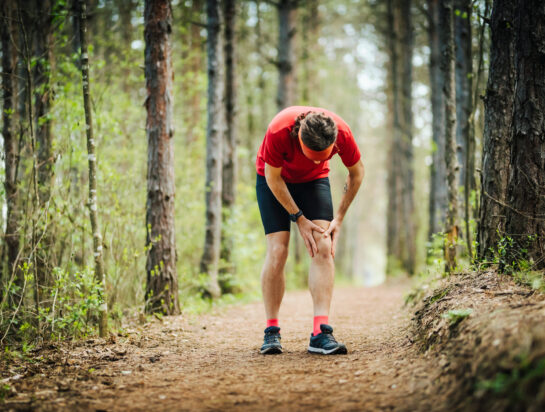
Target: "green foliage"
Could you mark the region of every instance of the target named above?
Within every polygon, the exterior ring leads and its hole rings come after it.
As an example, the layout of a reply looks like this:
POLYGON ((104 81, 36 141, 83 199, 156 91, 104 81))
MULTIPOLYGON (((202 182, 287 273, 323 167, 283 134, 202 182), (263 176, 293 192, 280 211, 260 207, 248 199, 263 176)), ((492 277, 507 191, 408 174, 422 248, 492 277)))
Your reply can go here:
POLYGON ((34 279, 32 275, 33 267, 25 263, 21 268, 25 281, 23 288, 13 283, 5 296, 20 296, 12 305, 6 298, 1 308, 1 330, 9 334, 10 338, 21 342, 21 350, 25 353, 32 347, 32 343, 37 336, 48 339, 62 339, 70 337, 83 337, 95 332, 95 321, 101 301, 100 297, 102 292, 99 285, 95 280, 93 270, 89 268, 74 273, 70 273, 61 268, 55 267, 52 272, 53 280, 51 286, 40 288, 42 295, 42 304, 36 313, 36 308, 32 304, 22 305, 21 302, 31 302, 33 296, 29 293, 30 289, 25 286, 34 279))
POLYGON ((484 262, 485 265, 490 264, 495 264, 499 266, 500 270, 506 273, 513 274, 517 272, 531 272, 534 267, 534 261, 528 257, 528 249, 538 239, 537 235, 524 235, 526 236, 521 236, 517 239, 511 236, 504 236, 500 238, 496 247, 489 250, 491 256, 493 257, 491 262, 484 262))
POLYGON ((0 385, 0 401, 2 401, 10 394, 12 389, 10 385, 8 384, 4 384, 0 385))
POLYGON ((72 336, 77 337, 85 336, 95 330, 94 322, 91 322, 97 314, 101 301, 101 289, 99 283, 95 280, 93 271, 89 268, 81 272, 70 274, 60 268, 55 268, 53 272, 55 279, 55 283, 49 294, 53 300, 52 310, 48 312, 47 308, 42 315, 42 320, 47 323, 50 327, 52 337, 58 339, 72 336), (58 309, 55 309, 56 296, 58 299, 58 309))
MULTIPOLYGON (((127 311, 142 312, 145 303, 147 159, 146 112, 143 106, 147 95, 143 66, 143 2, 137 2, 131 16, 132 28, 121 25, 117 2, 98 2, 89 26, 90 83, 97 155, 97 196, 107 288, 102 292, 93 278, 92 236, 88 213, 88 163, 85 135, 81 75, 68 1, 56 0, 53 5, 53 63, 44 56, 30 58, 31 67, 42 67, 51 77, 49 86, 54 97, 50 112, 33 122, 40 124, 50 121, 53 139, 54 174, 50 200, 39 206, 33 190, 34 154, 29 137, 27 118, 19 119, 22 132, 19 177, 23 220, 18 231, 21 240, 20 273, 1 278, 0 330, 9 332, 5 339, 29 345, 37 338, 65 339, 93 334, 99 297, 104 292, 110 310, 110 320, 119 324, 127 311), (43 234, 38 243, 32 236, 36 234, 43 234)), ((277 110, 275 102, 277 67, 270 62, 276 55, 277 9, 269 3, 242 2, 238 11, 238 50, 244 50, 238 62, 238 180, 236 206, 223 226, 233 237, 231 270, 221 276, 232 292, 216 303, 201 298, 201 291, 207 280, 198 273, 205 230, 205 156, 207 71, 204 45, 207 33, 196 25, 186 23, 204 21, 203 7, 194 2, 183 2, 173 9, 172 62, 175 75, 173 86, 173 111, 176 201, 175 206, 176 251, 180 301, 184 312, 199 311, 235 300, 255 299, 259 296, 260 274, 266 246, 255 196, 255 154, 268 123, 277 110)), ((347 42, 326 50, 317 40, 322 34, 317 31, 307 41, 313 48, 305 63, 297 66, 311 81, 304 103, 328 107, 344 115, 355 131, 369 120, 360 117, 362 100, 360 93, 345 93, 358 83, 359 68, 343 59, 357 48, 360 36, 354 33, 347 42)), ((305 286, 309 259, 303 247, 301 262, 296 264, 291 252, 286 272, 288 288, 305 286)), ((332 38, 340 33, 336 15, 328 12, 337 8, 337 3, 330 0, 321 4, 325 34, 332 38)), ((47 85, 41 84, 32 93, 44 91, 47 85)), ((4 186, 0 185, 1 200, 5 201, 4 186)))
POLYGON ((535 398, 538 389, 540 384, 542 385, 545 380, 545 358, 531 360, 524 356, 520 356, 517 363, 514 367, 497 372, 491 379, 479 381, 476 385, 476 390, 482 392, 496 395, 501 395, 508 398, 512 407, 520 407, 535 398))
POLYGON ((526 285, 530 287, 535 290, 545 293, 545 272, 539 271, 525 270, 527 271, 521 271, 513 272, 512 275, 517 283, 526 285))
POLYGON ((427 251, 427 265, 432 267, 435 271, 443 271, 445 263, 444 260, 444 247, 446 240, 445 233, 441 232, 432 234, 432 238, 428 241, 426 245, 427 251))
POLYGON ((441 299, 447 295, 449 291, 449 288, 444 288, 436 291, 436 293, 430 297, 429 302, 431 304, 441 299))
POLYGON ((450 310, 442 315, 443 318, 448 320, 450 324, 451 328, 457 325, 463 320, 469 316, 473 313, 472 309, 467 308, 465 309, 456 309, 450 310))

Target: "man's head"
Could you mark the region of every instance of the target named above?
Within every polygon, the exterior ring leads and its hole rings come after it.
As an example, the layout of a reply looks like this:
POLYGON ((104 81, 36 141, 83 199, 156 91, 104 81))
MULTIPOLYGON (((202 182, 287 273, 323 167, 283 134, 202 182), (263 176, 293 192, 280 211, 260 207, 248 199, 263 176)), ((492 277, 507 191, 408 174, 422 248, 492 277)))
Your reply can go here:
POLYGON ((300 140, 302 149, 306 157, 316 162, 328 159, 333 149, 333 146, 337 137, 338 130, 336 125, 332 118, 322 113, 318 113, 310 112, 300 122, 300 126, 298 136, 300 140))

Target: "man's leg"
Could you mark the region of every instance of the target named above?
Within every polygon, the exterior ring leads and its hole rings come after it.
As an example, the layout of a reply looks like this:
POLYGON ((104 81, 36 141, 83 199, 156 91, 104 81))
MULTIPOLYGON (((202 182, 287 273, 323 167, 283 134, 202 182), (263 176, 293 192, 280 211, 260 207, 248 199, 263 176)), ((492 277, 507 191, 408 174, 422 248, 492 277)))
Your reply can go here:
MULTIPOLYGON (((309 288, 312 296, 314 307, 314 317, 321 316, 328 317, 329 313, 333 290, 334 280, 334 273, 335 271, 333 258, 331 254, 331 237, 324 238, 323 234, 317 232, 313 232, 316 243, 319 252, 311 259, 309 274, 309 288)), ((329 222, 325 220, 313 220, 314 223, 325 229, 329 228, 329 222)))
MULTIPOLYGON (((323 234, 315 232, 313 233, 318 248, 318 252, 311 261, 309 273, 309 288, 313 299, 314 309, 314 322, 313 333, 310 339, 308 350, 311 353, 327 355, 342 354, 347 354, 347 349, 345 345, 337 342, 333 336, 333 330, 329 324, 328 319, 333 290, 334 280, 334 262, 331 253, 331 237, 324 238, 323 234)), ((313 220, 314 223, 326 229, 328 228, 330 222, 323 220, 313 220)))
POLYGON ((263 297, 264 301, 267 320, 267 326, 265 330, 264 342, 261 348, 261 354, 278 354, 283 352, 280 342, 280 330, 278 322, 278 314, 284 293, 285 287, 284 267, 287 259, 289 239, 290 231, 280 231, 266 235, 267 245, 267 252, 261 275, 263 297))
POLYGON ((262 290, 266 315, 267 319, 278 319, 278 314, 284 293, 285 285, 284 269, 288 254, 288 248, 290 235, 290 231, 281 231, 266 235, 267 247, 267 252, 261 275, 262 290))

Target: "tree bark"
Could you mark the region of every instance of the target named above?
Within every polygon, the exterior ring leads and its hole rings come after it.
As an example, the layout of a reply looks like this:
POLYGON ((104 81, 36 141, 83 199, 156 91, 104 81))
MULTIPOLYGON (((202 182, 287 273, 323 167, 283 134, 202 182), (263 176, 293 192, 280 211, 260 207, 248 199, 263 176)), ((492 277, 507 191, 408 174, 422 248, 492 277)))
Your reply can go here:
MULTIPOLYGON (((52 125, 50 113, 52 104, 51 77, 51 68, 53 63, 52 54, 52 6, 50 0, 34 0, 31 15, 33 27, 29 29, 32 33, 32 41, 35 64, 33 70, 34 120, 34 128, 36 136, 38 163, 37 164, 38 188, 39 200, 38 205, 42 210, 47 209, 51 193, 54 171, 53 137, 51 130, 52 125)), ((51 260, 52 255, 51 238, 39 222, 37 236, 40 246, 36 252, 37 264, 37 277, 40 285, 47 286, 52 282, 49 276, 53 266, 51 260)))
MULTIPOLYGON (((278 82, 276 102, 278 111, 279 111, 294 104, 296 93, 295 86, 296 82, 295 75, 295 61, 294 38, 296 31, 296 18, 297 0, 281 0, 277 2, 278 18, 278 28, 277 65, 279 78, 278 82)), ((301 266, 303 243, 299 236, 294 236, 292 244, 296 272, 301 266)), ((261 73, 259 81, 261 90, 265 91, 265 78, 261 73)))
POLYGON ((507 193, 509 206, 506 211, 506 233, 514 242, 509 244, 506 265, 515 264, 513 269, 517 270, 525 267, 524 261, 529 262, 534 270, 545 270, 545 94, 545 4, 540 0, 523 0, 518 3, 517 11, 519 18, 515 51, 516 89, 514 101, 510 173, 507 193))
POLYGON ((465 186, 465 179, 467 167, 467 157, 470 150, 469 143, 469 119, 472 109, 472 78, 471 27, 470 23, 471 15, 471 0, 454 0, 454 27, 455 49, 455 74, 456 96, 456 117, 457 121, 456 126, 457 160, 460 168, 459 173, 459 185, 465 186))
MULTIPOLYGON (((81 45, 80 34, 80 17, 81 13, 80 8, 80 0, 71 0, 70 9, 71 14, 72 32, 72 41, 71 39, 72 52, 75 54, 79 54, 80 49, 81 45)), ((79 66, 80 61, 76 61, 75 64, 78 65, 78 68, 81 69, 79 66)))
POLYGON ((475 187, 474 171, 475 161, 475 144, 473 131, 471 127, 470 120, 473 111, 472 82, 473 71, 472 66, 472 43, 471 22, 472 0, 454 0, 454 15, 456 55, 455 75, 456 85, 456 123, 457 159, 460 166, 459 179, 459 184, 464 188, 463 193, 465 232, 469 256, 473 256, 470 223, 471 217, 470 194, 475 187))
POLYGON ((122 38, 126 48, 130 48, 131 43, 133 39, 133 32, 132 15, 133 11, 137 4, 135 4, 134 0, 115 0, 116 7, 119 14, 119 18, 121 23, 121 32, 122 38))
POLYGON ((148 249, 146 267, 147 275, 146 298, 146 311, 151 312, 160 312, 169 315, 179 314, 178 283, 176 267, 176 252, 174 214, 175 194, 172 113, 172 83, 173 77, 170 40, 172 17, 170 0, 146 0, 144 13, 145 23, 145 70, 147 97, 145 104, 147 112, 146 129, 148 144, 146 224, 147 231, 146 244, 148 249))
MULTIPOLYGON (((226 126, 222 160, 222 196, 223 218, 224 222, 232 220, 236 196, 237 172, 237 139, 236 128, 237 124, 236 83, 235 33, 236 11, 236 0, 224 0, 225 20, 225 42, 224 46, 225 64, 225 110, 226 126)), ((230 225, 224 225, 228 230, 222 230, 221 249, 221 258, 224 266, 220 272, 224 275, 234 275, 235 270, 231 255, 234 244, 233 237, 231 233, 230 225)), ((220 279, 221 292, 231 292, 232 288, 228 279, 220 279)))
POLYGON ((108 335, 106 287, 106 276, 104 271, 104 267, 102 253, 102 239, 97 213, 96 155, 94 135, 93 134, 93 122, 90 98, 90 87, 87 32, 86 9, 85 0, 81 0, 80 5, 81 16, 80 25, 81 53, 81 61, 83 93, 86 129, 89 175, 89 205, 91 226, 93 234, 93 249, 95 265, 95 277, 101 288, 99 315, 99 333, 100 337, 104 337, 108 335))
POLYGON ((206 177, 206 227, 204 248, 200 266, 201 273, 206 273, 208 277, 208 283, 206 293, 215 298, 219 297, 221 293, 218 281, 218 268, 220 253, 222 209, 222 157, 225 128, 225 116, 223 106, 224 91, 225 87, 223 54, 222 11, 219 0, 207 0, 207 26, 208 34, 207 43, 208 65, 208 109, 207 144, 206 177))
MULTIPOLYGON (((190 24, 187 35, 188 40, 186 62, 186 72, 183 77, 188 79, 183 85, 184 97, 188 100, 187 115, 186 119, 187 125, 187 143, 194 143, 201 134, 202 114, 201 102, 203 98, 201 87, 196 88, 194 85, 200 83, 200 77, 204 63, 204 49, 203 45, 204 41, 201 33, 202 27, 196 24, 190 24)), ((203 2, 196 1, 192 1, 190 7, 184 7, 185 17, 191 21, 201 21, 201 17, 204 12, 203 2)))
POLYGON ((19 194, 17 180, 18 148, 18 141, 15 129, 15 121, 17 117, 17 49, 16 45, 17 37, 17 32, 15 28, 16 12, 15 8, 11 2, 3 2, 0 9, 2 22, 1 29, 2 67, 2 88, 3 92, 2 115, 2 128, 5 174, 4 184, 6 200, 6 218, 5 241, 3 245, 3 258, 5 253, 7 257, 7 265, 4 280, 8 282, 15 281, 18 285, 22 284, 18 270, 19 238, 20 213, 18 207, 18 198, 19 194))
POLYGON ((515 42, 517 22, 516 11, 516 3, 509 0, 494 0, 490 26, 491 30, 490 65, 485 101, 485 117, 481 185, 480 211, 478 233, 478 255, 481 260, 493 260, 499 240, 505 236, 507 189, 510 171, 513 111, 516 79, 515 70, 515 42))
POLYGON ((278 56, 277 60, 279 79, 277 93, 277 106, 279 111, 286 107, 293 105, 295 98, 295 70, 294 72, 295 58, 293 40, 296 30, 295 26, 296 20, 295 16, 297 7, 296 0, 280 0, 277 5, 278 9, 278 21, 279 25, 278 46, 278 56))
POLYGON ((52 100, 52 95, 50 82, 52 59, 51 43, 52 39, 51 2, 47 0, 35 0, 34 14, 34 56, 36 60, 33 73, 34 81, 34 95, 36 139, 38 146, 38 182, 40 190, 40 200, 42 204, 49 200, 53 175, 53 157, 50 113, 52 100))
POLYGON ((300 63, 302 68, 301 95, 302 104, 313 106, 316 92, 318 90, 317 79, 317 68, 314 59, 317 54, 317 49, 320 23, 319 16, 318 0, 308 0, 305 5, 302 26, 301 41, 302 45, 301 49, 301 59, 300 63))
POLYGON ((445 162, 447 174, 448 194, 448 206, 445 231, 446 236, 444 249, 445 255, 445 269, 449 274, 456 269, 456 246, 458 235, 458 168, 456 154, 456 107, 455 84, 455 60, 454 43, 453 0, 443 0, 440 9, 440 25, 442 29, 439 34, 441 46, 441 69, 445 80, 443 90, 443 94, 445 110, 445 162))
POLYGON ((413 199, 414 183, 412 137, 413 129, 412 100, 412 58, 414 42, 414 33, 411 16, 411 1, 389 0, 387 4, 388 8, 388 29, 389 77, 390 105, 391 109, 389 118, 392 137, 389 156, 387 234, 388 272, 398 267, 411 274, 415 273, 415 252, 414 203, 413 199))
POLYGON ((430 171, 429 223, 428 237, 431 239, 433 234, 439 233, 443 230, 446 217, 447 203, 446 169, 444 160, 445 156, 444 123, 444 106, 442 89, 444 84, 443 74, 440 68, 440 61, 441 55, 439 37, 439 30, 440 26, 439 15, 439 8, 440 0, 427 0, 429 20, 428 21, 428 34, 430 53, 429 69, 431 90, 432 132, 433 143, 432 160, 430 171))

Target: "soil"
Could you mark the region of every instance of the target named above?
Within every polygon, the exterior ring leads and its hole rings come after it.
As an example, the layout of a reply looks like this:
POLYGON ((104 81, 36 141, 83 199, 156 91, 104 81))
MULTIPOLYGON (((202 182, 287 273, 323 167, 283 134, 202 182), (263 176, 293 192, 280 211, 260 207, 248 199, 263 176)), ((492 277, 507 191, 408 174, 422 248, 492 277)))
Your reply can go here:
POLYGON ((468 411, 545 411, 545 330, 543 323, 545 316, 545 295, 513 281, 513 277, 489 271, 467 273, 447 278, 416 307, 412 335, 417 337, 416 344, 427 358, 436 359, 441 371, 435 383, 435 392, 454 409, 468 411), (448 314, 461 313, 455 311, 464 311, 469 316, 453 317, 448 314))
POLYGON ((330 319, 336 338, 348 345, 349 355, 326 356, 308 354, 306 350, 311 329, 312 313, 309 292, 290 292, 285 296, 280 315, 284 354, 263 356, 258 351, 263 339, 264 318, 261 302, 225 308, 205 315, 171 317, 129 329, 127 335, 110 341, 92 340, 43 348, 34 356, 42 358, 21 368, 1 372, 10 389, 0 407, 7 410, 94 410, 98 411, 201 410, 389 410, 406 411, 447 409, 442 400, 432 396, 434 379, 438 370, 434 360, 422 357, 409 337, 410 313, 403 305, 403 295, 410 285, 404 280, 394 280, 386 284, 371 288, 338 288, 335 292, 330 319))
POLYGON ((416 307, 404 307, 404 294, 410 290, 409 281, 393 278, 383 285, 371 288, 339 288, 335 290, 330 321, 337 339, 347 344, 349 355, 328 356, 308 354, 306 350, 311 329, 312 307, 309 292, 290 292, 285 296, 280 315, 284 354, 261 356, 258 351, 263 339, 264 316, 262 302, 220 308, 203 315, 171 317, 128 328, 123 336, 51 345, 37 349, 24 361, 0 362, 0 410, 27 411, 119 411, 254 410, 415 411, 545 410, 545 295, 514 283, 511 277, 489 272, 457 275, 441 280, 437 288, 423 289, 425 296, 412 293, 416 307), (464 316, 448 317, 457 310, 466 311, 464 316))

